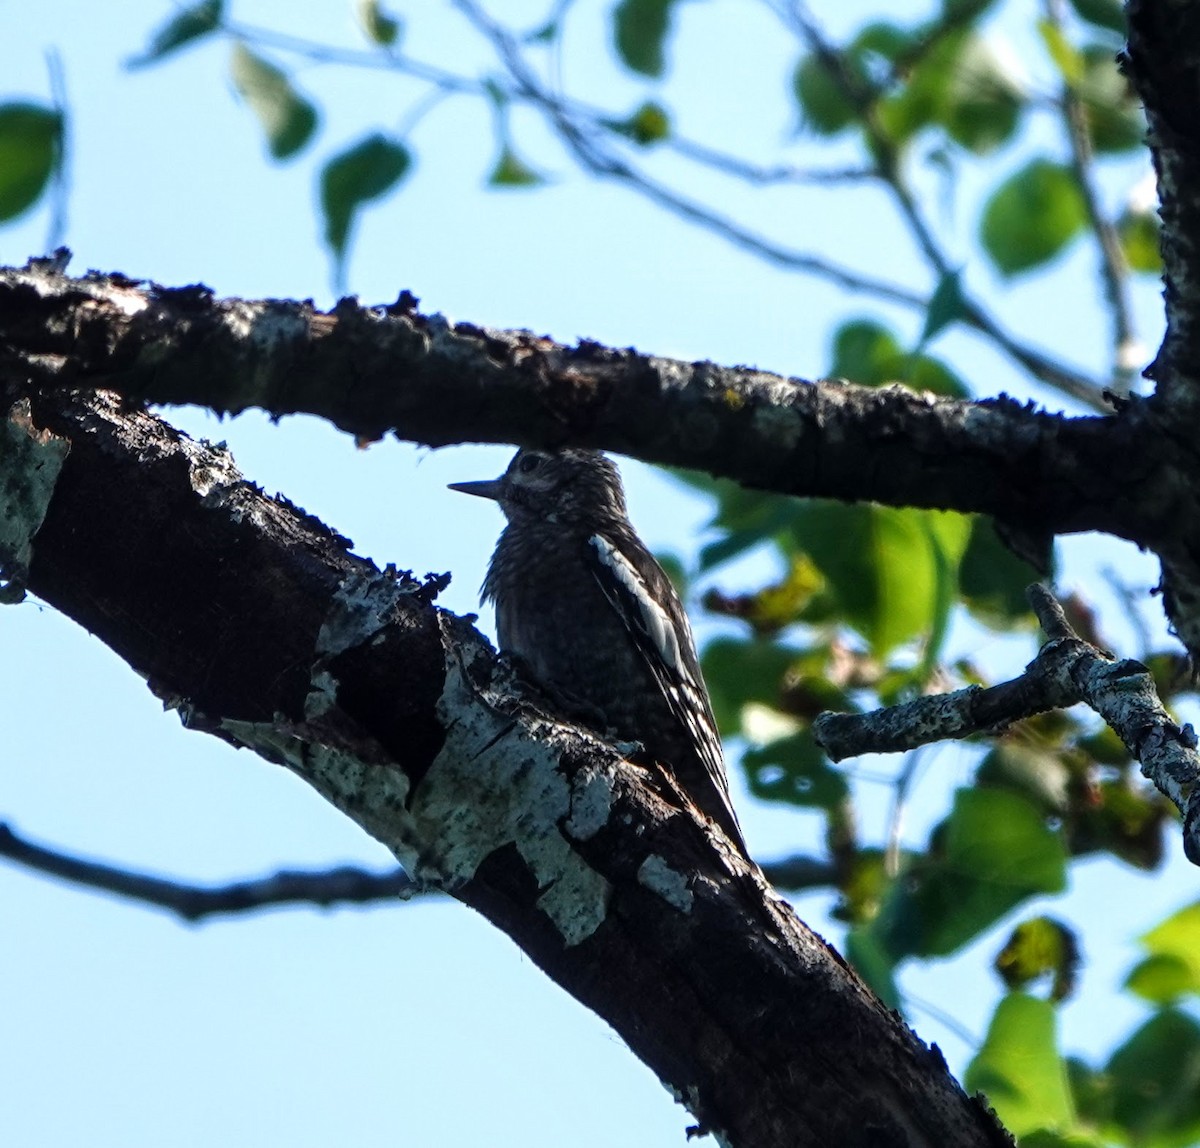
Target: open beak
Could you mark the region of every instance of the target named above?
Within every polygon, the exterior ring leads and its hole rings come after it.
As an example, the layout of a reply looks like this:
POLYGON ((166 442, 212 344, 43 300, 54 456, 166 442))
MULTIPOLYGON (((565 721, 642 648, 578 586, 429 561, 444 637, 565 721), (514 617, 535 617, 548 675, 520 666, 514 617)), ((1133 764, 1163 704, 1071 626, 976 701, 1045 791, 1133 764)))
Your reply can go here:
POLYGON ((491 480, 482 480, 447 484, 449 489, 497 501, 501 498, 502 480, 498 478, 491 480))

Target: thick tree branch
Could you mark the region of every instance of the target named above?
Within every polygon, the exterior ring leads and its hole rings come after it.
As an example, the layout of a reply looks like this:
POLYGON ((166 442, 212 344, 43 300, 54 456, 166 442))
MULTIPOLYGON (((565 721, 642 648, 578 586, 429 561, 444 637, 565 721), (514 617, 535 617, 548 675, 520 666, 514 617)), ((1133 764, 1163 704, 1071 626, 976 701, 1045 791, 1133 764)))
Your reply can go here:
POLYGON ((1192 453, 1177 458, 1133 403, 1118 417, 1063 418, 1002 398, 974 403, 937 399, 899 387, 869 389, 838 382, 804 382, 750 369, 674 361, 584 342, 573 349, 523 331, 494 331, 421 314, 406 293, 390 308, 362 308, 347 300, 327 314, 304 302, 217 300, 202 286, 170 290, 110 275, 71 280, 46 264, 0 272, 0 368, 18 369, 44 385, 103 385, 136 399, 165 403, 193 402, 231 413, 255 406, 275 415, 313 413, 366 440, 393 433, 428 445, 473 441, 600 446, 656 462, 710 469, 752 487, 796 494, 988 513, 1038 535, 1097 528, 1149 546, 1179 530, 1179 513, 1193 515, 1200 482, 1188 473, 1200 466, 1192 453))
POLYGON ((196 444, 109 393, 48 392, 21 384, 9 364, 0 471, 1 565, 42 598, 82 624, 129 663, 186 723, 289 767, 390 848, 415 881, 443 888, 505 930, 549 976, 606 1019, 705 1126, 742 1148, 807 1144, 862 1146, 1002 1145, 1010 1142, 983 1108, 960 1092, 937 1052, 930 1052, 791 911, 747 862, 649 764, 626 761, 619 751, 538 711, 516 693, 512 676, 475 631, 432 604, 437 587, 351 555, 344 539, 282 500, 269 499, 237 473, 224 451, 196 444))
POLYGON ((1161 705, 1150 671, 1140 662, 1112 657, 1079 638, 1050 591, 1039 584, 1029 587, 1030 600, 1048 639, 1021 677, 991 688, 972 687, 946 694, 929 696, 866 714, 822 714, 813 722, 814 737, 834 762, 868 752, 893 752, 995 729, 1032 715, 1085 702, 1115 730, 1143 773, 1184 815, 1183 843, 1186 856, 1200 866, 1200 756, 1197 752, 1197 736, 1190 725, 1179 727, 1161 705))

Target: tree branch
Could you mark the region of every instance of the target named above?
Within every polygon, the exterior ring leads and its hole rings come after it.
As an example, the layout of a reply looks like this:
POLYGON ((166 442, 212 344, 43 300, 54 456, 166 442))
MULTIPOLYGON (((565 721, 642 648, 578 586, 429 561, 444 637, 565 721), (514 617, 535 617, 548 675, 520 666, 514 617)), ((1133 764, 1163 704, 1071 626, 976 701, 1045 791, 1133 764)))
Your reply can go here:
POLYGON ((1151 547, 1180 529, 1176 509, 1200 487, 1200 464, 1192 452, 1171 453, 1134 403, 1118 417, 1066 419, 1003 398, 973 403, 932 398, 901 387, 863 388, 839 382, 810 383, 755 370, 669 360, 583 341, 573 349, 524 331, 496 331, 421 314, 408 292, 389 308, 363 308, 346 299, 327 314, 304 302, 217 300, 202 286, 171 290, 114 276, 65 277, 55 262, 0 272, 0 369, 16 370, 46 386, 104 385, 134 399, 165 403, 197 403, 232 414, 254 405, 274 415, 310 412, 369 442, 390 432, 429 445, 474 441, 600 446, 655 462, 708 469, 760 490, 987 513, 1041 535, 1097 528, 1151 547))
POLYGON ((1165 434, 1187 435, 1200 417, 1200 196, 1200 126, 1192 112, 1200 79, 1200 11, 1193 5, 1165 5, 1153 0, 1128 0, 1124 8, 1129 26, 1128 47, 1121 61, 1141 100, 1147 116, 1149 144, 1156 172, 1162 224, 1161 240, 1167 331, 1154 363, 1144 372, 1159 383, 1152 407, 1161 414, 1165 434))
POLYGON ((1200 866, 1200 764, 1196 734, 1190 725, 1178 726, 1160 703, 1150 671, 1141 663, 1130 659, 1119 660, 1079 639, 1056 599, 1044 585, 1031 585, 1028 595, 1048 640, 1020 678, 989 688, 972 687, 946 694, 925 697, 867 714, 820 714, 812 725, 815 738, 833 761, 869 752, 893 752, 995 729, 1039 713, 1086 702, 1116 732, 1145 775, 1179 809, 1184 818, 1183 845, 1188 859, 1200 866))
POLYGON ((35 844, 17 834, 10 825, 0 822, 0 855, 27 868, 83 887, 105 892, 170 911, 187 922, 196 922, 213 915, 243 913, 277 905, 305 904, 328 908, 343 904, 360 904, 383 900, 406 900, 432 891, 413 881, 402 869, 376 874, 350 865, 319 871, 281 870, 263 878, 205 887, 173 881, 85 859, 35 844))
POLYGON ((345 539, 284 501, 269 498, 238 474, 225 451, 195 443, 110 393, 49 392, 23 384, 8 363, 0 458, 0 565, 120 655, 186 723, 290 768, 390 849, 416 882, 444 889, 506 931, 549 976, 608 1021, 701 1123, 739 1148, 819 1143, 878 1148, 1011 1143, 983 1106, 964 1095, 943 1065, 790 910, 753 867, 648 764, 633 762, 592 736, 540 711, 518 693, 511 674, 471 626, 433 606, 440 580, 425 583, 352 555, 345 539))

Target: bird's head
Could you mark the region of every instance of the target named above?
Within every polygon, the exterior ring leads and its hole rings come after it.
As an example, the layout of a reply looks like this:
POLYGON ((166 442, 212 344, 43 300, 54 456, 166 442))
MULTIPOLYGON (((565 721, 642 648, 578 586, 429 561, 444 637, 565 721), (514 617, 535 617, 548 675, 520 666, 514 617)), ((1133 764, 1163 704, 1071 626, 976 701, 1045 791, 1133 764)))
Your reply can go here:
POLYGON ((578 524, 592 531, 612 518, 625 518, 626 510, 623 489, 617 468, 606 456, 596 451, 570 448, 557 450, 522 448, 514 457, 504 474, 497 479, 449 484, 451 489, 496 500, 511 523, 547 521, 562 525, 578 524))

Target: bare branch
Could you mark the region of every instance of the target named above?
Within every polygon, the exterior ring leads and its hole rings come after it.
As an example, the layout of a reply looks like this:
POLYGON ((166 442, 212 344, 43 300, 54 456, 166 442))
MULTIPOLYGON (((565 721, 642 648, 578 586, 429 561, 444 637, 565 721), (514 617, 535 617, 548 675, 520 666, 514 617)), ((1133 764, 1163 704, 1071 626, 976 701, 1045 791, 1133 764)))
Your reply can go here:
POLYGON ((1196 734, 1190 725, 1178 726, 1163 707, 1148 668, 1133 659, 1117 659, 1078 638, 1059 603, 1047 588, 1037 583, 1029 588, 1030 601, 1048 640, 1020 678, 989 688, 974 687, 919 699, 862 715, 823 713, 813 723, 813 734, 833 761, 868 752, 893 752, 995 729, 1042 712, 1086 702, 1116 732, 1145 775, 1184 815, 1184 852, 1194 864, 1200 865, 1200 764, 1196 734))
POLYGON ((105 892, 170 911, 186 921, 195 922, 214 915, 253 912, 270 906, 303 904, 329 908, 339 905, 401 900, 438 891, 413 881, 401 868, 378 874, 350 866, 314 871, 281 870, 267 877, 215 886, 202 886, 173 881, 86 859, 33 843, 15 832, 11 826, 0 821, 0 856, 33 870, 87 888, 105 892))
POLYGON ((277 416, 303 411, 318 415, 367 442, 391 433, 429 445, 474 441, 603 447, 655 462, 710 469, 749 486, 786 493, 988 513, 1042 535, 1097 528, 1149 546, 1178 534, 1178 510, 1200 485, 1194 452, 1169 450, 1136 403, 1115 418, 1065 418, 1005 399, 975 403, 931 398, 901 387, 865 388, 838 382, 809 383, 756 370, 674 361, 586 342, 571 348, 523 331, 495 331, 421 314, 407 292, 390 308, 361 308, 348 299, 326 314, 306 302, 217 300, 202 286, 173 290, 97 275, 71 280, 54 261, 0 272, 0 367, 53 387, 103 384, 131 398, 166 403, 192 402, 233 413, 254 405, 277 416))

